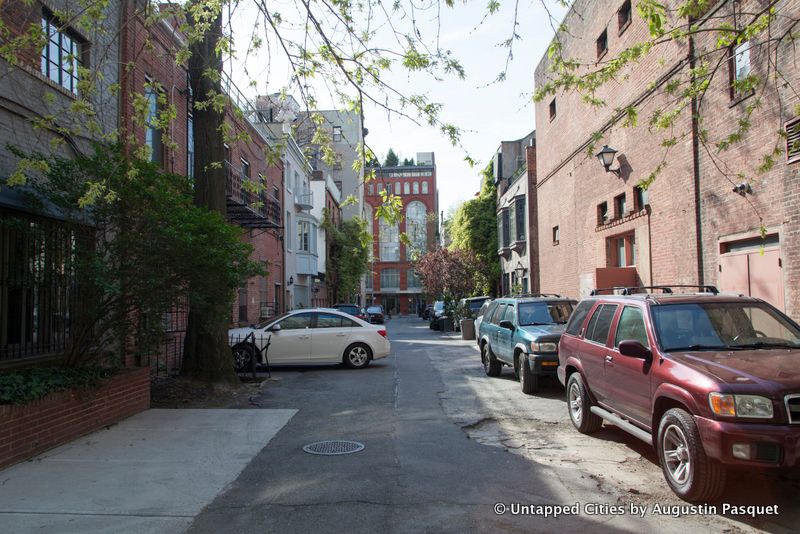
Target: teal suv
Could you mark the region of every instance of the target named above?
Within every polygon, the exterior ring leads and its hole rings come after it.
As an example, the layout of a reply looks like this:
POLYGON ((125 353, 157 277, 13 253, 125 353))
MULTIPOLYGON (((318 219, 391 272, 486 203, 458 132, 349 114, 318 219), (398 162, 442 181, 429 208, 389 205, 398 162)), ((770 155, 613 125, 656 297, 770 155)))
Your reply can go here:
POLYGON ((540 376, 555 375, 558 368, 558 343, 573 309, 577 302, 571 299, 549 294, 539 294, 513 297, 505 297, 494 300, 485 311, 477 335, 483 365, 487 375, 493 377, 500 376, 503 364, 512 367, 519 380, 523 393, 532 394, 538 390, 540 376))

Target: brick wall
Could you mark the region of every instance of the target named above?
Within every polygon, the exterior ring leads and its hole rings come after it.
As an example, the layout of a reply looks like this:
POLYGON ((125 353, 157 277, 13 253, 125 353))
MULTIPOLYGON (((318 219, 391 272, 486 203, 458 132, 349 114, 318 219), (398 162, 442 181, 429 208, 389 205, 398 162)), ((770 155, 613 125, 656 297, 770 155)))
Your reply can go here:
POLYGON ((149 368, 139 368, 123 371, 109 379, 97 390, 73 390, 54 393, 25 405, 0 405, 0 468, 22 461, 124 419, 149 408, 150 404, 150 389, 149 368))

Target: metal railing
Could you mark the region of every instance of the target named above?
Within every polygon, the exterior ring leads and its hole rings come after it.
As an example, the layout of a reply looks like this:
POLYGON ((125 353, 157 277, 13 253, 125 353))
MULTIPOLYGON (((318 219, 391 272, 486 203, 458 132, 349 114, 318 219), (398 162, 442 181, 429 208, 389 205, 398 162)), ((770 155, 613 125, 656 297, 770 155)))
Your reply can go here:
POLYGON ((226 194, 233 202, 247 207, 257 215, 279 224, 281 216, 280 200, 264 190, 257 192, 251 191, 245 183, 252 182, 252 178, 245 176, 241 169, 237 169, 229 162, 225 160, 224 164, 226 179, 226 194))

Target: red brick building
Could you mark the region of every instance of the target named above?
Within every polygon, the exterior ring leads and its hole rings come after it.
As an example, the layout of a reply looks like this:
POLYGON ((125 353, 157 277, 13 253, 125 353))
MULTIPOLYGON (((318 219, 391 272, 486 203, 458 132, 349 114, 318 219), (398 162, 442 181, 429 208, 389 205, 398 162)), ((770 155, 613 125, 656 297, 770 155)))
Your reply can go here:
MULTIPOLYGON (((593 287, 628 284, 707 283, 764 298, 796 317, 800 316, 799 256, 791 247, 798 230, 800 188, 797 184, 797 156, 787 160, 785 153, 769 173, 757 173, 762 155, 778 141, 777 131, 794 119, 792 112, 799 99, 789 88, 769 89, 762 95, 734 95, 730 83, 743 67, 757 74, 767 74, 765 36, 756 36, 750 45, 730 50, 699 105, 699 122, 687 108, 668 131, 649 128, 652 111, 673 109, 675 99, 664 91, 671 82, 683 79, 717 40, 714 32, 689 39, 663 45, 599 89, 597 96, 607 101, 605 107, 591 108, 574 92, 560 92, 536 104, 536 174, 537 216, 531 223, 539 238, 540 290, 582 297, 593 287), (715 143, 733 132, 756 97, 764 102, 752 119, 744 141, 719 155, 715 143), (617 151, 613 172, 606 172, 594 156, 606 144, 617 151), (639 126, 625 128, 620 110, 639 104, 639 126), (647 191, 636 186, 664 160, 668 164, 647 191), (733 191, 738 182, 719 170, 743 171, 750 181, 742 185, 743 195, 733 191), (761 241, 759 231, 762 221, 767 230, 767 241, 761 241), (661 143, 674 135, 674 145, 668 151, 661 143)), ((569 32, 559 36, 566 57, 575 58, 596 68, 625 49, 648 38, 647 24, 635 13, 635 2, 610 0, 601 2, 579 0, 565 17, 569 32)), ((719 25, 721 20, 742 26, 745 14, 758 11, 759 2, 725 2, 715 4, 697 24, 719 25)), ((790 78, 788 87, 796 87, 798 72, 788 51, 778 54, 780 70, 790 78)), ((543 57, 534 76, 539 88, 549 79, 550 58, 543 57)), ((778 2, 777 11, 797 13, 798 0, 778 2)), ((773 36, 787 30, 780 16, 771 29, 773 36)))
POLYGON ((366 293, 366 304, 380 304, 391 314, 416 314, 419 306, 426 302, 419 278, 415 275, 412 260, 415 253, 429 250, 436 245, 438 213, 438 195, 434 153, 417 153, 417 166, 379 167, 374 169, 376 178, 366 184, 365 199, 366 219, 372 223, 373 247, 373 267, 371 276, 367 276, 366 293), (374 211, 382 203, 380 191, 399 196, 403 203, 403 219, 398 225, 391 225, 374 219, 374 211), (400 241, 400 233, 406 233, 411 243, 411 247, 400 241))
MULTIPOLYGON (((194 141, 192 136, 191 93, 186 70, 175 63, 175 53, 183 43, 183 38, 177 30, 177 21, 168 19, 153 23, 147 21, 147 10, 155 7, 145 0, 132 0, 123 3, 123 23, 121 29, 121 51, 122 63, 131 67, 122 70, 120 107, 122 131, 127 140, 149 147, 151 160, 159 164, 167 171, 193 176, 194 141), (134 121, 134 95, 144 95, 149 107, 148 112, 153 115, 171 105, 176 115, 165 132, 147 124, 143 126, 134 121)), ((244 239, 255 248, 251 258, 264 264, 268 275, 251 278, 239 291, 232 305, 231 324, 252 323, 283 310, 282 294, 283 254, 280 229, 282 212, 283 170, 280 165, 266 161, 270 146, 269 136, 247 120, 250 113, 249 102, 224 75, 223 87, 245 114, 241 118, 229 108, 225 119, 231 127, 231 137, 245 132, 247 140, 239 140, 226 147, 224 164, 226 173, 227 212, 229 220, 245 229, 244 239), (263 184, 263 191, 257 195, 241 186, 245 181, 256 181, 263 184)), ((185 313, 177 312, 170 320, 170 330, 181 333, 185 327, 185 313)))

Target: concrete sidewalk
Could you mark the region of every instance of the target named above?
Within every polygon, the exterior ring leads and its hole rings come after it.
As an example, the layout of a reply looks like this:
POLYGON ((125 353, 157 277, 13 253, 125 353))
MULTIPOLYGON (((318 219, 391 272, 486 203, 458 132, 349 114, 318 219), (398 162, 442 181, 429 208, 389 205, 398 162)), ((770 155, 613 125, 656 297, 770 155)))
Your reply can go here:
POLYGON ((103 532, 171 533, 183 531, 197 514, 237 477, 244 468, 298 411, 287 409, 256 410, 218 409, 187 410, 153 410, 144 412, 106 430, 101 430, 28 461, 0 471, 0 531, 11 533, 42 532, 76 533, 103 532))

